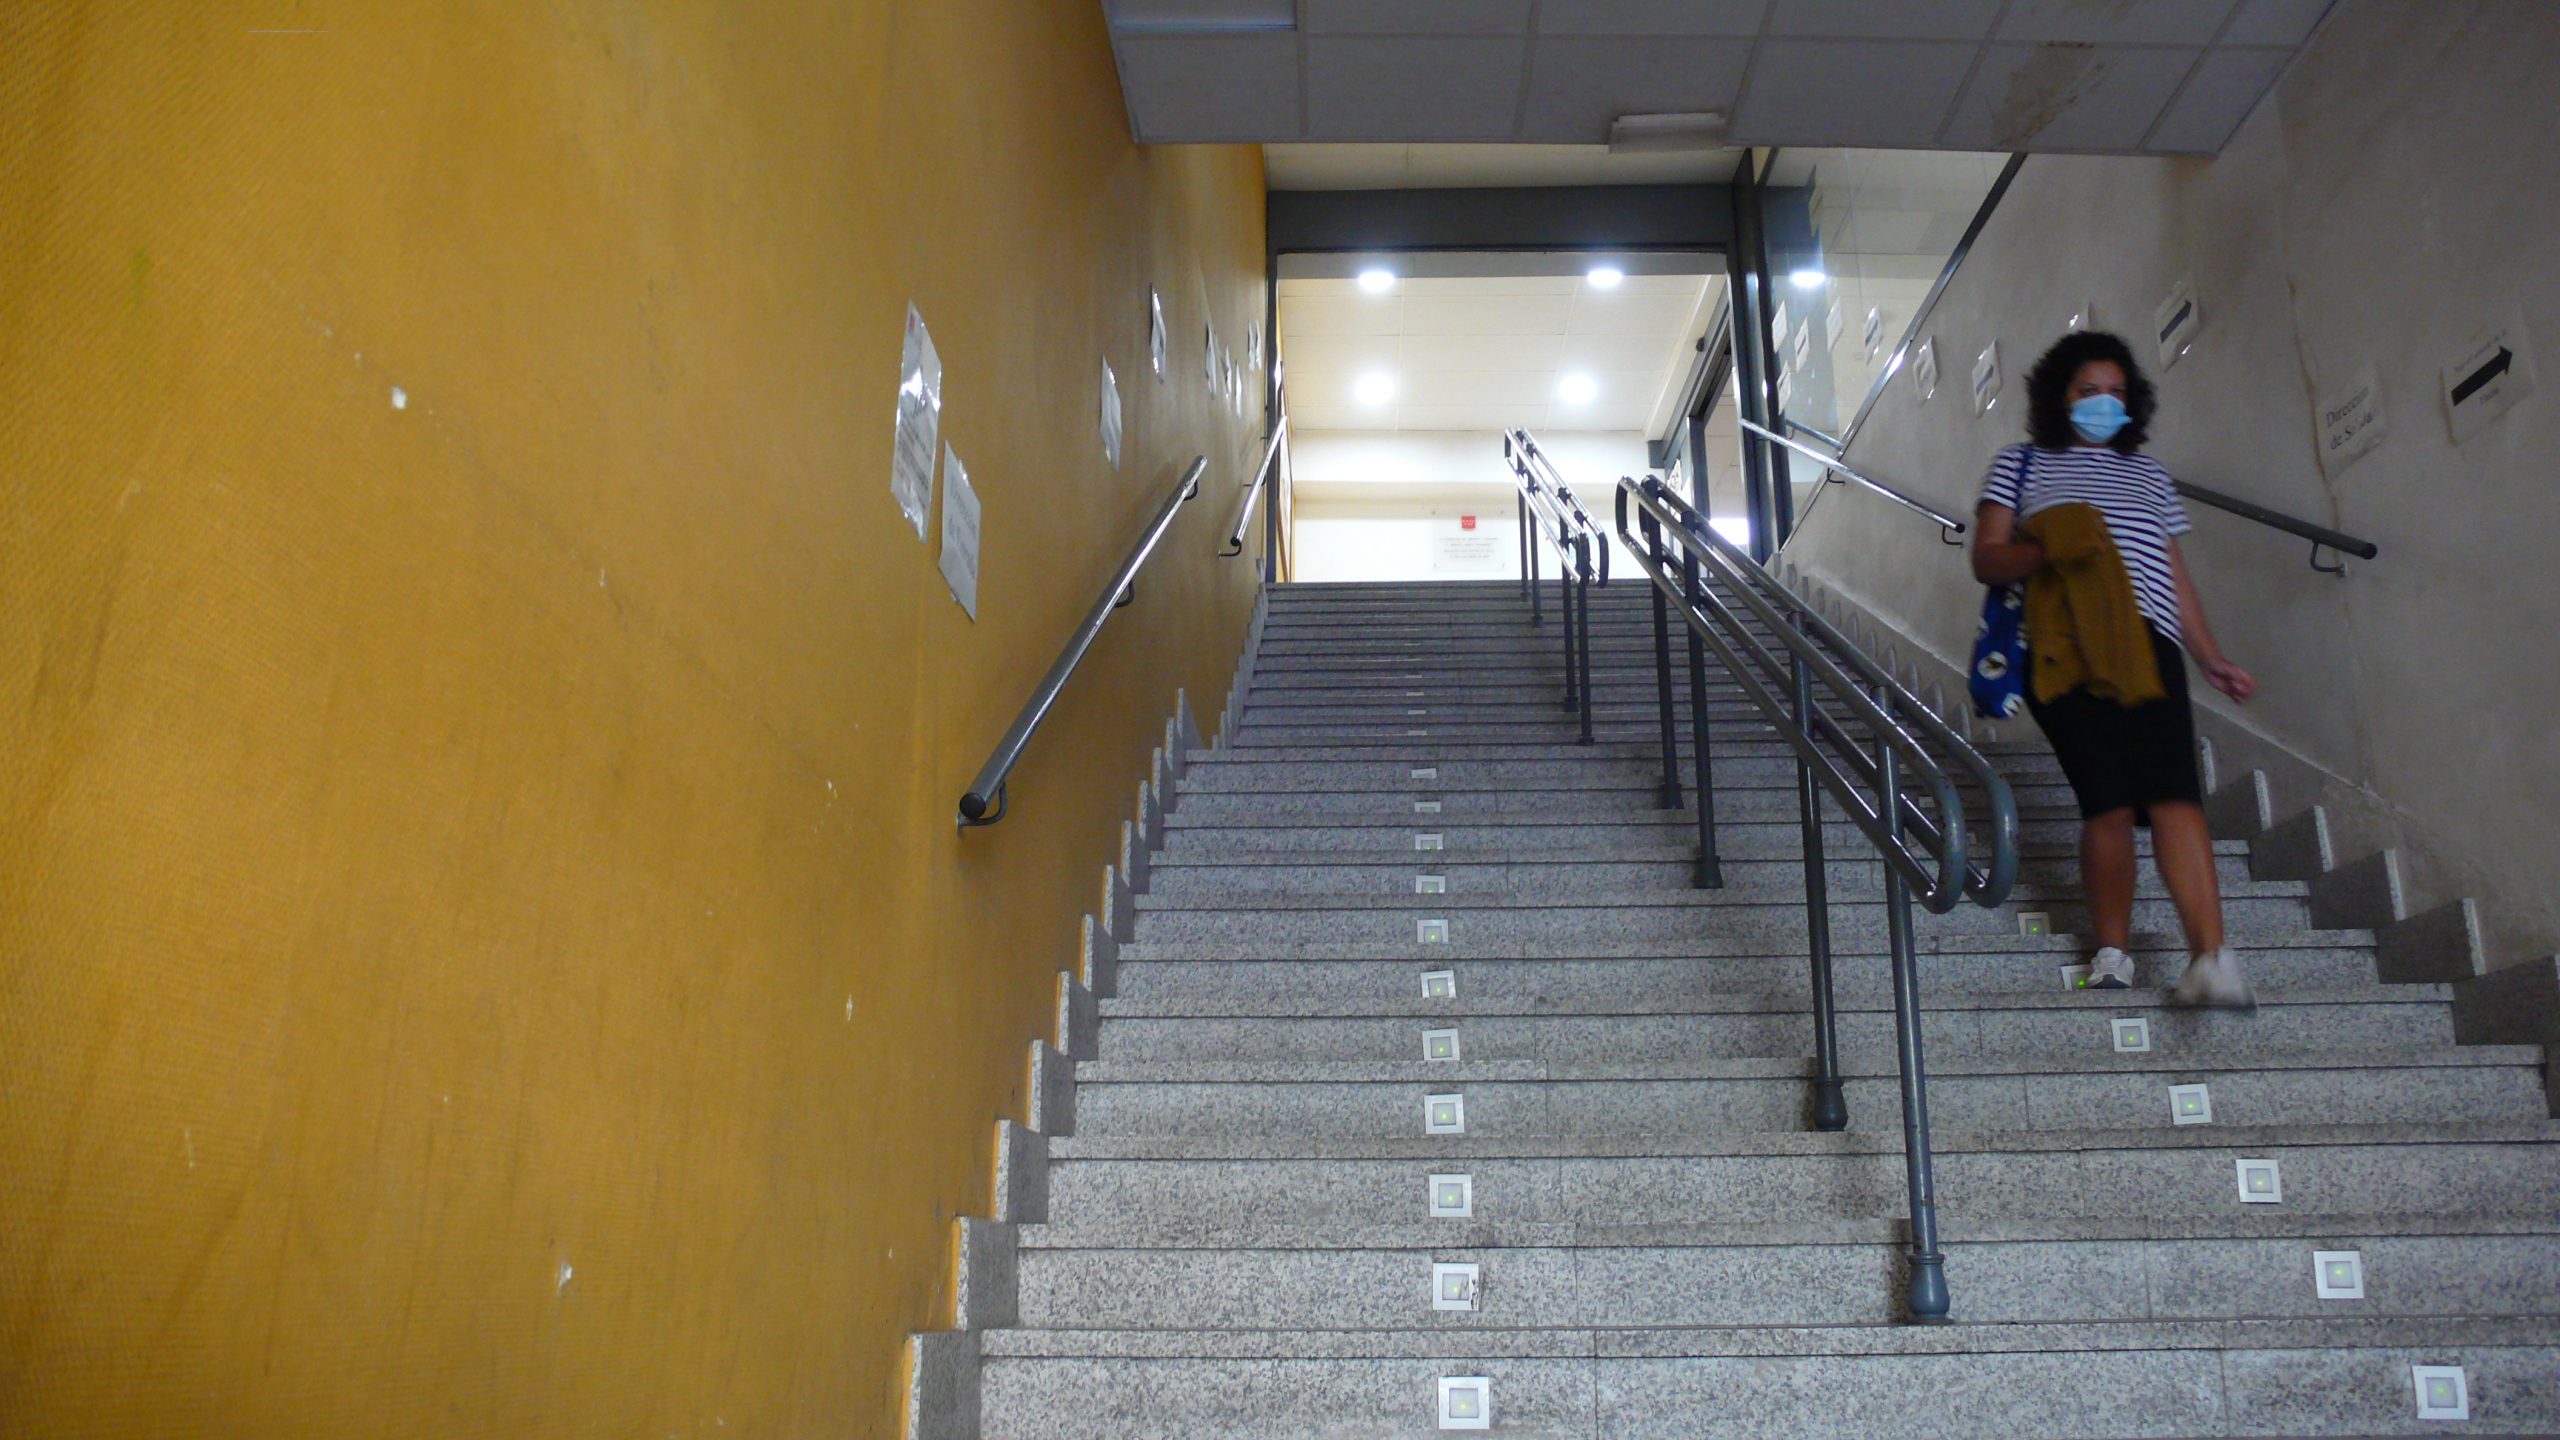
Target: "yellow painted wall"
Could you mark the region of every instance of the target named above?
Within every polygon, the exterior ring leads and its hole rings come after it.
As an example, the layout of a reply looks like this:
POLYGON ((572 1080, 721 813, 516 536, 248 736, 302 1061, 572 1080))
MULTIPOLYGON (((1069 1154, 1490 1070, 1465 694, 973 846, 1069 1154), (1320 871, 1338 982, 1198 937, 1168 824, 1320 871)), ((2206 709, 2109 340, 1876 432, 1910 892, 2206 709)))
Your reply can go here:
POLYGON ((993 1118, 1021 1114, 1022 1061, 1176 685, 1215 712, 1251 605, 1247 564, 1210 558, 1259 428, 1209 396, 1197 348, 1204 319, 1240 344, 1261 296, 1261 165, 1250 149, 1136 150, 1093 0, 24 0, 0 6, 0 1436, 875 1436, 890 1433, 901 1334, 948 1320, 948 1217, 985 1208, 993 1118), (986 505, 982 623, 964 618, 886 488, 900 328, 913 298, 948 362, 946 426, 986 505), (953 800, 1184 460, 1206 451, 1212 479, 1017 777, 1005 825, 958 837, 953 800), (1109 357, 1128 395, 1129 461, 1110 474, 1095 435, 1099 360, 1109 357), (1163 286, 1176 344, 1165 384, 1144 375, 1146 285, 1163 286))

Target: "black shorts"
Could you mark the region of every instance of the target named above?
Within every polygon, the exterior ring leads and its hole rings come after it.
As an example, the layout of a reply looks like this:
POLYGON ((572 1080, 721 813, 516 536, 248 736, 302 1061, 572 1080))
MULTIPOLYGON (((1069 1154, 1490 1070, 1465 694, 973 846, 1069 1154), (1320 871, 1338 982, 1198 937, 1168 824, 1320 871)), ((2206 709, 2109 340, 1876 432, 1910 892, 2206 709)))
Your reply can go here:
POLYGON ((2149 807, 2156 803, 2201 801, 2195 732, 2183 652, 2155 628, 2151 637, 2166 698, 2131 708, 2077 687, 2045 705, 2035 701, 2030 687, 2027 706, 2052 745, 2085 819, 2131 807, 2138 825, 2149 825, 2149 807))

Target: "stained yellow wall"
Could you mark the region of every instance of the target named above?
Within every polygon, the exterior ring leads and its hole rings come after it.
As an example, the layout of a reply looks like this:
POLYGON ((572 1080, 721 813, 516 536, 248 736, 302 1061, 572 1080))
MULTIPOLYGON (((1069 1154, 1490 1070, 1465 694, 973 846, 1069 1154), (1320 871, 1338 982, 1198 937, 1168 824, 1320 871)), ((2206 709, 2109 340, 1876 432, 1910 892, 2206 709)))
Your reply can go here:
POLYGON ((948 1217, 985 1206, 991 1120, 1021 1113, 1022 1059, 1176 685, 1214 713, 1251 603, 1245 563, 1210 558, 1259 425, 1213 402, 1200 375, 1202 321, 1241 343, 1261 295, 1261 167, 1251 150, 1135 150, 1092 0, 439 0, 29 0, 0 6, 0 1436, 872 1436, 890 1433, 900 1335, 948 1319, 948 1217), (946 426, 986 506, 982 623, 955 607, 886 488, 900 328, 913 298, 948 362, 946 426), (1182 461, 1207 452, 1212 480, 1017 777, 1004 826, 958 837, 952 802, 1182 461), (1129 462, 1110 474, 1094 432, 1099 360, 1109 357, 1128 395, 1129 462), (1165 384, 1144 376, 1146 285, 1163 287, 1176 343, 1165 384))

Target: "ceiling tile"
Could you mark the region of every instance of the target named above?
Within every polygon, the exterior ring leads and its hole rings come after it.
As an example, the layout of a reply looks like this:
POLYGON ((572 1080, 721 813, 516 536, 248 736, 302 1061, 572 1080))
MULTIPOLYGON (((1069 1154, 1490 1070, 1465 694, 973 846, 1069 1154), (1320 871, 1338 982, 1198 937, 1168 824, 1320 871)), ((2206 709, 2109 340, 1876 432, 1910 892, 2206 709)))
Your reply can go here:
POLYGON ((1762 43, 1747 92, 1737 108, 1732 137, 1739 143, 1782 143, 1790 145, 1913 145, 1932 137, 1978 51, 1976 46, 1943 43, 1773 40, 1762 43))
POLYGON ((1311 35, 1445 34, 1456 35, 1525 35, 1531 0, 1304 0, 1304 29, 1311 35))
POLYGON ((2232 0, 2061 0, 2013 0, 1995 34, 2000 40, 2118 44, 2201 45, 2211 42, 2234 7, 2232 0))
POLYGON ((2286 49, 2219 49, 2208 53, 2149 139, 2146 148, 2167 152, 2217 153, 2265 93, 2294 52, 2286 49))
POLYGON ((1401 297, 1283 297, 1278 316, 1284 335, 1394 335, 1401 329, 1401 297))
POLYGON ((1131 98, 1133 127, 1140 143, 1177 138, 1185 142, 1242 141, 1299 133, 1297 41, 1289 35, 1221 36, 1122 34, 1116 43, 1123 86, 1131 98))
POLYGON ((1314 39, 1307 41, 1309 136, 1329 140, 1478 140, 1510 137, 1526 47, 1523 40, 1455 39, 1314 39))
POLYGON ((1572 295, 1584 282, 1577 276, 1523 276, 1519 277, 1416 277, 1404 281, 1402 287, 1409 296, 1459 296, 1479 299, 1527 295, 1572 295))
POLYGON ((1672 358, 1680 342, 1676 336, 1661 334, 1581 334, 1565 337, 1556 360, 1556 369, 1585 371, 1661 369, 1672 358))
POLYGON ((2332 7, 2332 0, 2244 0, 2219 42, 2228 45, 2265 45, 2297 47, 2307 40, 2323 15, 2332 7))
POLYGON ((2053 45, 1995 45, 1988 48, 1943 138, 1944 143, 1967 148, 2134 151, 2198 56, 2195 51, 2057 44, 2053 45))
POLYGON ((1127 30, 1227 32, 1256 28, 1287 30, 1295 26, 1294 0, 1107 0, 1106 8, 1111 25, 1127 30))
POLYGON ((1540 41, 1532 62, 1523 137, 1530 140, 1600 144, 1608 140, 1612 121, 1624 114, 1732 111, 1751 48, 1746 40, 1658 38, 1551 38, 1540 41))
MULTIPOLYGON (((1481 364, 1489 348, 1484 335, 1408 334, 1401 340, 1403 363, 1416 369, 1461 369, 1481 364)), ((1510 364, 1529 370, 1551 373, 1560 360, 1565 342, 1559 333, 1540 334, 1504 334, 1500 340, 1500 350, 1510 364)))
POLYGON ((1566 331, 1570 335, 1637 335, 1670 336, 1685 328, 1691 308, 1671 297, 1656 295, 1629 296, 1596 292, 1574 297, 1566 331))
POLYGON ((1409 332, 1459 336, 1470 335, 1563 334, 1573 303, 1569 296, 1519 296, 1494 305, 1471 297, 1414 297, 1405 301, 1405 327, 1409 332))
POLYGON ((1355 372, 1373 369, 1397 369, 1405 363, 1401 338, 1393 335, 1329 334, 1287 330, 1284 325, 1287 367, 1293 380, 1300 376, 1328 372, 1355 372))
POLYGON ((1538 25, 1541 35, 1686 35, 1749 36, 1759 33, 1769 0, 1545 0, 1539 11, 1538 25))
MULTIPOLYGON (((1407 430, 1474 431, 1533 425, 1544 418, 1546 408, 1543 404, 1527 407, 1494 403, 1403 406, 1399 416, 1399 428, 1407 430)), ((1488 473, 1498 479, 1503 472, 1503 463, 1497 453, 1487 456, 1488 473)))
POLYGON ((1516 406, 1543 404, 1552 399, 1551 377, 1508 371, 1423 371, 1404 376, 1401 397, 1408 407, 1477 404, 1516 406))
POLYGON ((1851 38, 1978 40, 1985 38, 1998 14, 2003 0, 1933 0, 1917 5, 1908 0, 1779 0, 1770 24, 1771 34, 1851 38))

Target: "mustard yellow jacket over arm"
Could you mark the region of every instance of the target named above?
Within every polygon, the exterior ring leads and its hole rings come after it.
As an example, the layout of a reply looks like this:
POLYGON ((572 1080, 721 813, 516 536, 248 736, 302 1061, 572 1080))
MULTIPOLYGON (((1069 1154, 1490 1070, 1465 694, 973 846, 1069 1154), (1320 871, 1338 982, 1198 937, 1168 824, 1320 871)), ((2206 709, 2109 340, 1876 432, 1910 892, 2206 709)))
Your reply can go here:
POLYGON ((2166 698, 2149 626, 2141 612, 2126 568, 2099 509, 2077 502, 2046 509, 2021 525, 2022 532, 2042 545, 2049 563, 2026 581, 2025 624, 2031 657, 2032 692, 2039 703, 2049 703, 2082 684, 2094 694, 2130 707, 2166 698))

